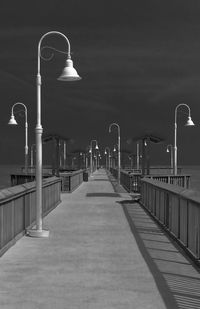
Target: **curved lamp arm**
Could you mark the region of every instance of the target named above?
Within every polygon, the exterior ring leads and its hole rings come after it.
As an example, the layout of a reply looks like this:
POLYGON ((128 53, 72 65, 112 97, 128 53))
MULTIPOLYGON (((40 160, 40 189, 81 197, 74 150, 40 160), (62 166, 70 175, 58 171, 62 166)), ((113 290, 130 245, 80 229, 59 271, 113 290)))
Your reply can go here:
MULTIPOLYGON (((44 57, 41 57, 41 45, 44 38, 49 35, 53 34, 57 34, 63 37, 64 37, 64 38, 67 42, 68 47, 67 56, 68 59, 71 59, 71 54, 70 50, 71 50, 69 39, 62 33, 57 31, 52 31, 45 33, 41 38, 38 44, 38 74, 40 74, 40 57, 42 58, 44 57)), ((59 52, 63 52, 56 49, 53 50, 55 50, 59 52)), ((51 57, 48 59, 50 60, 53 58, 51 57)), ((54 48, 50 48, 52 49, 54 48)))
POLYGON ((13 117, 14 113, 13 110, 14 112, 14 107, 17 105, 22 105, 24 107, 25 111, 25 121, 27 124, 27 109, 26 105, 20 102, 16 102, 18 103, 13 104, 11 111, 13 117))
POLYGON ((113 123, 109 125, 109 134, 111 131, 112 126, 117 126, 119 134, 120 136, 120 127, 117 123, 113 123))
POLYGON ((188 117, 191 117, 191 111, 190 107, 186 104, 185 103, 181 103, 177 105, 175 109, 175 124, 177 120, 177 112, 178 108, 182 106, 186 106, 189 112, 188 117))
POLYGON ((95 142, 97 147, 98 145, 98 143, 96 139, 93 139, 92 141, 91 139, 90 146, 92 149, 92 142, 95 142))

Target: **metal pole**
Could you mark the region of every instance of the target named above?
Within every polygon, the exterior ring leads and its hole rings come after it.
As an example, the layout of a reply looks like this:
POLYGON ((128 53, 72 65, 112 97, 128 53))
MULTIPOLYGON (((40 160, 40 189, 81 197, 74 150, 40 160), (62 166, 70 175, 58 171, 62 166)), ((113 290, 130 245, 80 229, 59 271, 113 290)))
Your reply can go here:
POLYGON ((90 170, 92 174, 93 170, 93 161, 92 154, 93 156, 92 149, 92 142, 95 142, 96 143, 96 147, 98 150, 98 144, 96 139, 92 139, 94 140, 91 140, 90 145, 90 170))
POLYGON ((91 165, 93 165, 92 154, 92 145, 91 143, 90 154, 90 171, 92 175, 93 170, 93 166, 91 165))
POLYGON ((171 157, 171 172, 173 175, 173 146, 171 145, 170 153, 171 157))
POLYGON ((138 171, 140 167, 140 163, 139 160, 140 162, 139 149, 139 142, 137 142, 137 169, 138 171))
POLYGON ((120 185, 120 165, 121 161, 120 152, 120 130, 118 125, 117 124, 118 130, 118 182, 120 185))
POLYGON ((40 68, 41 48, 41 44, 44 38, 49 35, 52 34, 58 34, 62 36, 66 39, 68 47, 68 55, 70 55, 70 44, 68 38, 63 34, 59 32, 55 31, 50 31, 43 35, 40 40, 38 44, 38 67, 36 83, 37 91, 37 121, 35 130, 36 138, 36 229, 32 229, 27 232, 29 236, 36 237, 48 237, 49 235, 49 231, 45 230, 42 229, 42 137, 43 129, 41 123, 41 86, 42 82, 41 81, 40 68))
POLYGON ((118 130, 118 184, 120 184, 120 178, 121 170, 120 172, 121 168, 121 164, 120 151, 120 126, 116 123, 112 123, 109 127, 109 132, 111 132, 111 128, 113 125, 117 126, 118 130))
POLYGON ((175 110, 175 117, 174 132, 174 175, 177 175, 177 107, 175 110))
POLYGON ((63 147, 64 145, 63 150, 63 155, 64 159, 63 157, 64 163, 64 169, 66 169, 66 141, 64 141, 64 143, 63 147))

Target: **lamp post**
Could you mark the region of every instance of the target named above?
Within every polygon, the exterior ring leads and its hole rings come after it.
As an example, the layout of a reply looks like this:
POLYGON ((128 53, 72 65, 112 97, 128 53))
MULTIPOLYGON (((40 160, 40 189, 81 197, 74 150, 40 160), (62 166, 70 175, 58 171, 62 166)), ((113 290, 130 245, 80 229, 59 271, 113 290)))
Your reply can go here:
POLYGON ((175 109, 175 122, 174 139, 174 175, 177 175, 177 111, 179 107, 183 106, 187 107, 188 111, 188 119, 185 125, 186 126, 194 126, 194 124, 191 118, 191 112, 190 108, 187 104, 183 103, 179 104, 178 104, 175 109))
POLYGON ((27 109, 26 105, 20 102, 16 102, 18 103, 13 104, 11 111, 11 117, 8 123, 10 125, 16 125, 18 124, 14 116, 14 110, 15 106, 20 105, 24 107, 25 113, 25 174, 29 173, 28 172, 28 130, 27 113, 27 109))
POLYGON ((140 159, 139 146, 139 142, 137 142, 137 146, 136 151, 137 155, 136 153, 137 159, 137 170, 141 169, 140 168, 140 159))
POLYGON ((168 144, 167 146, 167 150, 165 151, 170 152, 170 165, 171 169, 170 170, 173 175, 173 145, 172 144, 168 144))
POLYGON ((118 182, 120 185, 120 165, 121 167, 120 158, 120 126, 116 123, 112 123, 111 125, 110 123, 109 129, 109 133, 111 133, 111 130, 112 126, 116 126, 118 130, 118 182))
MULTIPOLYGON (((37 88, 37 122, 35 130, 36 136, 36 229, 32 229, 26 232, 28 235, 34 237, 49 237, 49 231, 43 230, 42 227, 42 135, 43 129, 41 123, 41 86, 40 61, 40 57, 44 60, 51 60, 54 54, 52 53, 51 58, 44 58, 41 54, 41 46, 43 39, 49 35, 55 34, 60 36, 64 38, 67 44, 68 48, 67 53, 66 51, 67 57, 66 64, 61 75, 58 79, 60 81, 74 81, 82 79, 77 73, 77 72, 73 67, 73 61, 71 60, 70 43, 67 37, 63 33, 56 31, 51 31, 44 34, 41 38, 38 44, 38 49, 37 78, 36 82, 37 88)), ((47 47, 50 49, 63 53, 63 52, 51 47, 47 47)))
POLYGON ((111 158, 110 152, 110 148, 109 147, 105 147, 105 152, 104 152, 106 156, 107 154, 107 158, 106 162, 107 160, 106 169, 107 167, 110 172, 110 156, 111 158))
POLYGON ((97 151, 99 149, 98 144, 96 139, 92 139, 94 140, 91 140, 90 145, 90 151, 89 149, 90 155, 90 171, 92 175, 93 171, 93 158, 92 160, 93 156, 92 148, 92 144, 94 141, 96 145, 95 148, 97 151))
POLYGON ((33 170, 34 162, 34 152, 35 144, 32 144, 31 147, 31 170, 33 170))

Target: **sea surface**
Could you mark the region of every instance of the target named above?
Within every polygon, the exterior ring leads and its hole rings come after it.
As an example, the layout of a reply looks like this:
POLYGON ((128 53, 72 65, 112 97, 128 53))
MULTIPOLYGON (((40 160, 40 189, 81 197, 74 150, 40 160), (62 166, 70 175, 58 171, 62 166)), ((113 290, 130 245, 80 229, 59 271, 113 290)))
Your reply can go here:
MULTIPOLYGON (((23 171, 23 166, 21 165, 0 165, 0 189, 7 188, 11 186, 11 174, 20 173, 24 172, 23 171)), ((200 165, 188 165, 186 166, 180 166, 182 175, 183 174, 186 174, 191 176, 190 179, 190 187, 192 190, 199 191, 200 193, 200 165)))

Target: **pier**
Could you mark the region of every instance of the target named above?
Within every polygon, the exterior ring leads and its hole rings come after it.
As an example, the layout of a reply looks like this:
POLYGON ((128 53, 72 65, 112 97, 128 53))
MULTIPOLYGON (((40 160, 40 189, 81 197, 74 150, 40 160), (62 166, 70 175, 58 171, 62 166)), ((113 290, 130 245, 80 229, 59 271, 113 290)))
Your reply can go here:
POLYGON ((181 248, 164 231, 148 213, 135 197, 139 197, 135 192, 129 192, 119 185, 112 174, 103 169, 99 169, 89 176, 88 181, 82 183, 71 193, 61 193, 61 202, 44 219, 44 228, 50 229, 50 238, 34 238, 26 236, 21 238, 1 256, 0 261, 0 307, 5 309, 38 308, 80 308, 84 309, 93 308, 127 308, 150 308, 154 309, 171 308, 200 308, 200 299, 199 295, 200 279, 199 270, 181 248))

